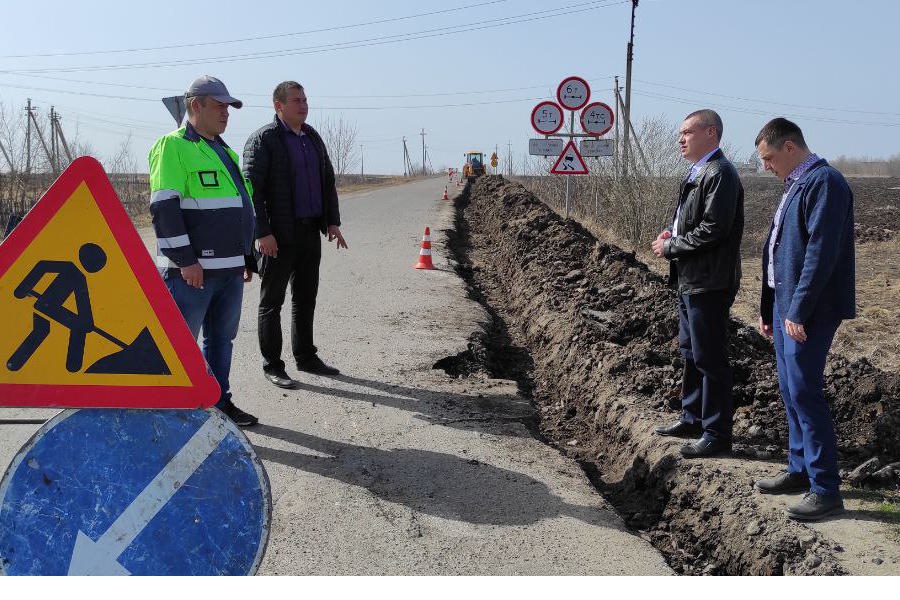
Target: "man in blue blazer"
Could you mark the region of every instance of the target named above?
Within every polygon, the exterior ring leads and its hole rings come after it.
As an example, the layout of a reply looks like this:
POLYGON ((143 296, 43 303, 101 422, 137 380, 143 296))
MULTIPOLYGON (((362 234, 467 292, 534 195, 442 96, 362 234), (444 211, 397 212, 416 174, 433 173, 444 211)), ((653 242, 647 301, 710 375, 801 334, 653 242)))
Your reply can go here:
POLYGON ((786 509, 789 517, 802 520, 815 520, 844 511, 839 486, 836 433, 824 394, 824 369, 827 354, 841 321, 856 317, 853 195, 847 182, 839 172, 809 150, 798 126, 785 118, 776 118, 763 127, 756 139, 756 148, 765 168, 783 180, 783 191, 763 252, 763 280, 759 328, 764 335, 773 337, 780 389, 786 409, 789 434, 789 454, 787 471, 773 478, 756 481, 756 488, 763 493, 807 492, 799 503, 786 509))

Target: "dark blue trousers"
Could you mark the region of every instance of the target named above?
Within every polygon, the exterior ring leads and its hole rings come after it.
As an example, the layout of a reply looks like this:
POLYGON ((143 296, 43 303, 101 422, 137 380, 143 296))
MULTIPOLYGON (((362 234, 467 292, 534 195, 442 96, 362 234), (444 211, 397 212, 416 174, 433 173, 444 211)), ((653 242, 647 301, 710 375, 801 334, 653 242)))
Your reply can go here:
POLYGON ((733 404, 732 399, 732 372, 728 360, 727 349, 728 313, 735 296, 733 292, 725 290, 693 294, 679 294, 679 348, 684 361, 682 385, 682 421, 689 423, 702 423, 704 438, 730 442, 732 435, 733 404))
POLYGON ((779 385, 786 411, 789 434, 788 472, 805 472, 810 478, 810 491, 822 495, 837 495, 840 481, 837 463, 837 440, 829 408, 824 396, 824 369, 827 355, 840 321, 814 322, 803 324, 808 340, 802 343, 794 341, 784 330, 784 322, 775 308, 773 319, 773 337, 776 355, 779 385))

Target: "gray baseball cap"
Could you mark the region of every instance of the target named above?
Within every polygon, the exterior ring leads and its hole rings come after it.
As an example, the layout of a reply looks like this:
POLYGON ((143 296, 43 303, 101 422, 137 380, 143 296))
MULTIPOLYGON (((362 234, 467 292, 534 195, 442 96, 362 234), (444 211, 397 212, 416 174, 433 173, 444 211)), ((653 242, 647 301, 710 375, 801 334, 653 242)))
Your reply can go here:
POLYGON ((242 108, 243 102, 231 96, 224 84, 218 79, 208 75, 204 75, 194 80, 188 89, 185 93, 186 98, 201 96, 207 96, 211 97, 217 101, 228 104, 238 109, 242 108))

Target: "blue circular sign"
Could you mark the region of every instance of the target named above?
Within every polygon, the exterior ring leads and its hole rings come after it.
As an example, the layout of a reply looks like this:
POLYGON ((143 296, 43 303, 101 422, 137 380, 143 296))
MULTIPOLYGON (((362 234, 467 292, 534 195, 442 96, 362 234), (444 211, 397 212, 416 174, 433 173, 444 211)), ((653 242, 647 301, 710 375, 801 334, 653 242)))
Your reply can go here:
POLYGON ((44 425, 16 456, 0 483, 0 573, 11 575, 247 575, 256 573, 267 543, 271 513, 271 496, 265 471, 244 434, 218 410, 130 410, 84 409, 65 411, 44 425))

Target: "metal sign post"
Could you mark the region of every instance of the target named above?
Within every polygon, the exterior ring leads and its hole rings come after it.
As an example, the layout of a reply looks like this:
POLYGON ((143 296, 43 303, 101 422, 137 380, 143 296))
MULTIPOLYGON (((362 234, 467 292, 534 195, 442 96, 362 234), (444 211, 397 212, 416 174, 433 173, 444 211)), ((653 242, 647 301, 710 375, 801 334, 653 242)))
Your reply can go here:
MULTIPOLYGON (((565 207, 565 216, 567 220, 570 215, 570 198, 571 176, 570 174, 566 174, 566 184, 565 207)), ((570 141, 573 139, 574 129, 574 110, 570 114, 570 129, 569 133, 570 141)))
POLYGON ((529 155, 552 156, 558 153, 558 157, 550 172, 554 174, 566 175, 565 216, 568 220, 570 215, 571 175, 589 174, 582 156, 614 156, 614 141, 599 138, 612 128, 614 117, 612 109, 603 102, 588 103, 590 99, 590 88, 586 80, 574 75, 563 80, 557 88, 557 103, 544 101, 535 106, 531 114, 532 127, 540 134, 544 135, 546 139, 529 139, 529 155), (562 109, 571 111, 568 133, 556 133, 563 125, 562 109), (584 133, 575 133, 575 112, 583 109, 580 121, 584 133), (581 152, 575 145, 574 138, 588 138, 581 141, 581 152), (568 138, 568 142, 563 146, 563 140, 558 138, 568 138))

